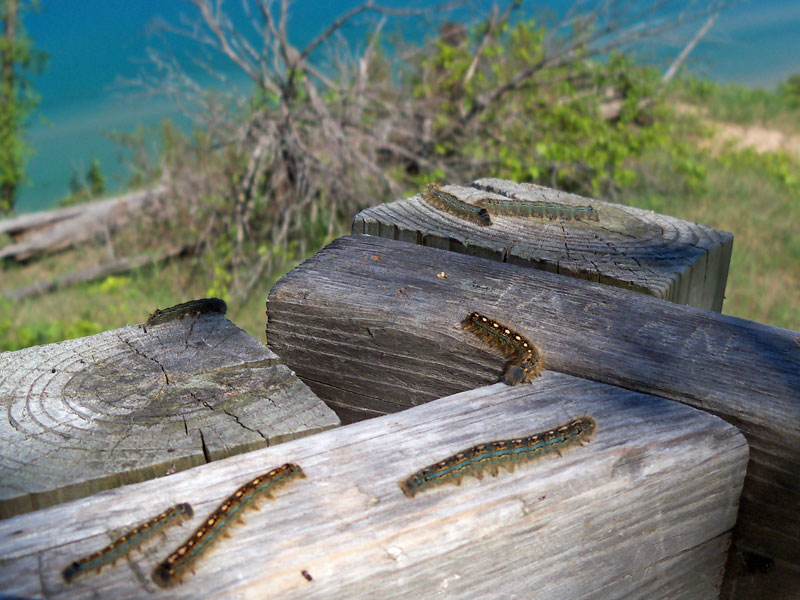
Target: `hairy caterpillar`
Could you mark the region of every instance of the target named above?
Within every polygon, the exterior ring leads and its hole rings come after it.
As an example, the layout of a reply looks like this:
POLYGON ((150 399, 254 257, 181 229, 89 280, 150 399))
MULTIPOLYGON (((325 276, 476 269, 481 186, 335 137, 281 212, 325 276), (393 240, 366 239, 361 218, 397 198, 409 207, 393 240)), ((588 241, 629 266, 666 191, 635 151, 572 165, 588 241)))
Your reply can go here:
POLYGON ((541 353, 537 347, 520 334, 490 318, 476 312, 470 312, 463 323, 463 328, 471 331, 491 345, 501 350, 510 359, 502 378, 505 383, 512 385, 530 381, 541 373, 542 367, 541 353))
POLYGON ((238 489, 207 517, 197 530, 179 547, 153 570, 152 579, 159 586, 166 587, 176 583, 186 571, 190 569, 196 560, 218 540, 224 530, 233 522, 241 518, 241 513, 259 497, 272 498, 272 493, 276 488, 285 484, 295 478, 306 478, 299 465, 287 463, 253 479, 238 489))
POLYGON ((146 321, 145 326, 149 327, 172 320, 181 319, 187 316, 197 316, 203 314, 217 313, 225 315, 227 309, 227 305, 222 299, 216 298, 204 298, 183 303, 161 310, 157 309, 146 321))
POLYGON ((193 514, 192 507, 186 503, 180 503, 163 512, 156 517, 132 529, 102 549, 69 565, 62 573, 64 579, 69 583, 77 576, 90 570, 100 570, 103 566, 112 563, 141 545, 156 533, 170 526, 192 518, 193 514))
POLYGON ((550 453, 559 453, 566 448, 588 440, 596 431, 596 422, 590 416, 581 416, 566 424, 550 430, 520 438, 483 443, 457 453, 443 460, 418 471, 398 484, 406 497, 412 497, 428 488, 452 481, 458 486, 464 477, 470 475, 482 480, 484 471, 488 471, 491 476, 496 476, 501 467, 512 473, 517 463, 532 461, 550 453))
POLYGON ((493 225, 487 209, 464 202, 452 194, 444 191, 437 184, 429 183, 425 188, 423 195, 424 199, 430 204, 439 209, 454 215, 460 218, 473 222, 481 226, 486 226, 493 225))
POLYGON ((513 200, 515 199, 502 199, 486 197, 476 201, 475 206, 483 207, 493 214, 528 217, 538 217, 551 219, 578 220, 586 220, 599 221, 599 215, 596 209, 590 205, 580 206, 569 205, 551 202, 513 200))

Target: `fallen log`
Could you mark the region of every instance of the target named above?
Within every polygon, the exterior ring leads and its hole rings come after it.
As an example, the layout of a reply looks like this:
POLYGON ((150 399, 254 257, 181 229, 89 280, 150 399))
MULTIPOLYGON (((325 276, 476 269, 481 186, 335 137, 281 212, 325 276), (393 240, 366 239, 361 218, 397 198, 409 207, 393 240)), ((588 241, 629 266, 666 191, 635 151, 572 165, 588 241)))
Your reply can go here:
POLYGON ((0 292, 0 296, 15 300, 20 300, 48 293, 64 287, 96 280, 112 275, 124 273, 153 264, 161 263, 180 256, 185 256, 193 250, 193 246, 185 246, 155 254, 143 254, 132 257, 124 257, 111 262, 75 271, 68 274, 45 281, 41 281, 25 287, 0 292))
POLYGON ((26 261, 43 254, 63 250, 88 241, 99 235, 117 230, 130 220, 131 216, 167 193, 167 187, 159 186, 148 190, 134 192, 121 196, 61 209, 17 216, 13 218, 0 221, 0 234, 9 234, 14 241, 0 249, 0 258, 18 261, 26 261))

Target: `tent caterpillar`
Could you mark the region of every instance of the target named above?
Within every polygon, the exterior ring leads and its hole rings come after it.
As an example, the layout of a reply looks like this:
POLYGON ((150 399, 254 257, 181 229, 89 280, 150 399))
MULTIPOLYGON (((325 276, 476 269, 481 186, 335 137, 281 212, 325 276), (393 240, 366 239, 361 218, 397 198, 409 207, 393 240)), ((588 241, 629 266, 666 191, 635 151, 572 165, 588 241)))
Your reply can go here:
POLYGON ((65 581, 69 583, 77 576, 91 570, 99 570, 104 566, 115 561, 141 545, 156 533, 170 526, 192 518, 193 514, 192 507, 185 502, 172 507, 150 520, 133 528, 104 548, 73 563, 63 570, 62 574, 65 581))
POLYGON ((527 217, 537 217, 550 219, 579 220, 586 220, 599 221, 599 215, 596 209, 590 205, 580 206, 562 204, 553 202, 533 201, 526 201, 511 199, 500 199, 487 197, 476 201, 475 206, 483 207, 493 214, 527 217))
POLYGON ((306 478, 299 465, 287 463, 253 479, 239 488, 205 519, 198 529, 179 547, 153 570, 152 579, 158 586, 165 587, 175 584, 204 552, 213 545, 223 531, 233 522, 241 519, 241 513, 259 497, 272 498, 272 492, 278 487, 295 478, 306 478))
POLYGON ((437 184, 431 183, 425 186, 423 194, 423 198, 430 204, 439 209, 461 218, 475 223, 481 226, 486 226, 493 225, 487 209, 464 202, 452 194, 444 191, 437 184))
POLYGON ((523 336, 511 329, 477 312, 470 312, 463 323, 463 328, 471 331, 491 345, 501 350, 510 360, 503 375, 502 380, 509 385, 514 385, 525 382, 529 382, 541 373, 542 367, 542 359, 540 350, 523 336))
POLYGON ((181 319, 187 316, 198 316, 203 314, 218 313, 224 315, 228 309, 223 299, 215 298, 204 298, 183 303, 161 310, 157 309, 149 317, 144 326, 149 327, 172 320, 181 319))
POLYGON ((399 484, 402 491, 409 498, 428 488, 452 481, 458 486, 464 477, 470 475, 482 480, 485 469, 492 476, 497 476, 500 466, 512 473, 517 463, 533 461, 549 453, 560 453, 563 449, 587 441, 596 431, 596 422, 590 416, 581 416, 566 424, 550 430, 515 439, 488 442, 474 446, 418 471, 399 484))

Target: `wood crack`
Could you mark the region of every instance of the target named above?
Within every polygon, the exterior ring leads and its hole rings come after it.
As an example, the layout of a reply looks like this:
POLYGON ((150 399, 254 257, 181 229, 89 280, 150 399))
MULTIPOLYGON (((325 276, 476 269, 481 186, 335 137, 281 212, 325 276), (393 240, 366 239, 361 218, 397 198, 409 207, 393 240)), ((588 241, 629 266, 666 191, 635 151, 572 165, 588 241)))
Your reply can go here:
POLYGON ((165 369, 158 360, 147 355, 142 352, 127 340, 121 336, 122 335, 117 334, 117 338, 133 351, 136 354, 144 358, 145 359, 153 362, 159 367, 163 374, 165 379, 166 385, 170 385, 169 377, 165 369))
POLYGON ((206 463, 212 462, 209 450, 206 444, 204 436, 202 429, 199 428, 198 431, 200 436, 201 442, 202 452, 206 463))

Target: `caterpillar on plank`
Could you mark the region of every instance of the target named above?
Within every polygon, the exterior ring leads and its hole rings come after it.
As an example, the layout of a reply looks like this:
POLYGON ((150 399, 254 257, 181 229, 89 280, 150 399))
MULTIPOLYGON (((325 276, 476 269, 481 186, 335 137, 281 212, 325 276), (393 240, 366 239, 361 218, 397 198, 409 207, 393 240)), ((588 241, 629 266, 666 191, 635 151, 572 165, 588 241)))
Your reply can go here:
POLYGON ((224 300, 217 298, 204 298, 183 303, 161 310, 157 309, 153 314, 151 314, 145 324, 146 328, 172 320, 181 319, 187 316, 198 316, 204 314, 218 313, 224 315, 227 310, 227 306, 224 300))
POLYGON ((515 385, 525 382, 529 382, 541 373, 542 367, 542 359, 540 350, 522 335, 490 318, 476 312, 471 312, 467 316, 462 326, 505 354, 510 360, 503 375, 502 380, 509 385, 515 385))
POLYGON ((551 453, 559 453, 566 448, 586 442, 596 431, 596 422, 590 416, 581 416, 566 424, 553 429, 520 438, 482 443, 455 454, 430 466, 425 467, 399 483, 400 488, 407 497, 412 498, 418 493, 432 487, 451 482, 460 485, 463 477, 469 475, 482 480, 485 470, 492 476, 497 476, 501 467, 512 473, 517 463, 532 461, 551 453))
POLYGON ((439 209, 458 217, 472 222, 482 226, 488 226, 493 224, 486 208, 475 206, 461 200, 454 195, 444 191, 437 184, 431 183, 425 186, 423 194, 423 198, 430 204, 439 209))
POLYGON ((487 197, 476 201, 475 205, 486 209, 492 214, 527 217, 534 217, 569 220, 586 220, 599 221, 598 211, 590 205, 580 206, 562 204, 553 202, 533 201, 525 201, 513 199, 502 199, 487 197))
POLYGON ((207 517, 196 531, 179 547, 154 569, 152 576, 153 582, 162 587, 167 587, 176 583, 211 546, 220 538, 223 531, 230 525, 241 518, 241 513, 258 498, 263 497, 272 498, 272 491, 296 478, 306 478, 299 465, 287 463, 253 479, 238 489, 207 517))
POLYGON ((170 526, 192 518, 193 512, 191 505, 182 502, 172 507, 150 520, 133 528, 104 548, 73 563, 63 570, 62 574, 65 581, 69 583, 77 576, 92 570, 99 570, 107 564, 112 564, 117 560, 149 540, 154 534, 165 529, 170 526))

